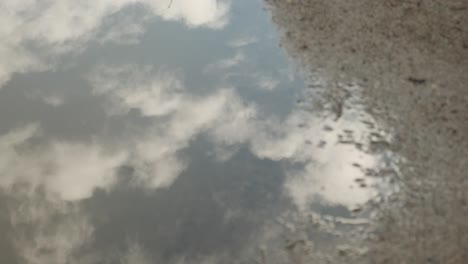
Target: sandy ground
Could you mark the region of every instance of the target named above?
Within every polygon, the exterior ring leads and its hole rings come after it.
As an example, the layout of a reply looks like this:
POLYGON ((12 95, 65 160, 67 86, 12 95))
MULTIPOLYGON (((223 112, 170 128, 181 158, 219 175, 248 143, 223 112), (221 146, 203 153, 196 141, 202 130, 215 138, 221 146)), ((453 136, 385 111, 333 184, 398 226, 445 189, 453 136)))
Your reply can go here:
POLYGON ((389 0, 385 1, 365 0, 348 1, 338 0, 265 0, 282 35, 282 44, 291 57, 301 66, 309 80, 319 77, 328 84, 325 93, 331 104, 342 104, 346 97, 341 84, 355 83, 361 86, 368 111, 395 136, 390 148, 401 156, 403 161, 399 163, 401 174, 399 181, 402 190, 390 204, 383 205, 371 235, 367 238, 368 250, 363 259, 370 263, 430 263, 457 264, 468 263, 468 0, 447 0, 443 1, 427 0, 389 0))

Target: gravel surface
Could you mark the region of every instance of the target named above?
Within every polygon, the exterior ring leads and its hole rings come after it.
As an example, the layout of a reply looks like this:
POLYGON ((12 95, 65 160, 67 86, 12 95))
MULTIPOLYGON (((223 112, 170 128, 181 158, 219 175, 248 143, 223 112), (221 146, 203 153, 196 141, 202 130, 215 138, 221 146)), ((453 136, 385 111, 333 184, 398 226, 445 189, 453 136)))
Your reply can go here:
POLYGON ((319 78, 327 84, 322 92, 331 105, 342 105, 346 98, 342 87, 351 83, 361 86, 366 109, 395 136, 391 147, 401 158, 399 164, 401 175, 399 182, 402 191, 395 196, 392 202, 381 206, 380 215, 366 241, 368 250, 363 256, 368 263, 433 263, 456 264, 468 263, 468 0, 447 0, 443 1, 427 0, 389 0, 385 1, 365 0, 346 1, 338 0, 265 0, 274 21, 282 33, 282 44, 291 57, 299 64, 310 81, 319 78))

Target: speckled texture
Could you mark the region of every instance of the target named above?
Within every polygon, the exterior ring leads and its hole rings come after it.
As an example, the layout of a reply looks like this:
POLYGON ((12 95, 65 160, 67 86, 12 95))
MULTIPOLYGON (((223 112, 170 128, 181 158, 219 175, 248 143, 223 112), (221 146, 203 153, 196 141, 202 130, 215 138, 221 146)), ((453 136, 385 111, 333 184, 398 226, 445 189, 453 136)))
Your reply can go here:
POLYGON ((361 85, 367 109, 394 134, 397 140, 393 143, 405 162, 400 164, 402 173, 401 185, 403 189, 394 202, 381 211, 382 217, 376 224, 366 258, 371 263, 436 263, 457 264, 468 263, 468 0, 447 0, 443 1, 427 0, 389 0, 385 1, 365 0, 346 1, 340 0, 264 0, 272 13, 273 20, 282 32, 282 44, 309 77, 319 76, 329 84, 325 93, 332 102, 345 100, 337 83, 353 83, 361 85))

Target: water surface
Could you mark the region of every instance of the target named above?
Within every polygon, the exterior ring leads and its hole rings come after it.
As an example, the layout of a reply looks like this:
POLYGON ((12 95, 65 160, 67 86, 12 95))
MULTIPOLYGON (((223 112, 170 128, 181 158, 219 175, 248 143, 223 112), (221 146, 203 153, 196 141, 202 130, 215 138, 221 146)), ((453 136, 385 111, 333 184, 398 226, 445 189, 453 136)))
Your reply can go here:
MULTIPOLYGON (((0 263, 250 263, 255 260, 264 261, 266 248, 288 250, 295 249, 294 238, 312 233, 300 231, 297 224, 312 215, 336 217, 344 223, 363 220, 351 212, 377 195, 373 179, 365 177, 363 171, 378 164, 376 157, 356 148, 368 127, 356 119, 373 120, 358 108, 339 117, 318 115, 309 107, 315 106, 303 100, 310 92, 297 70, 288 60, 278 45, 278 35, 260 1, 175 0, 101 1, 87 3, 66 0, 58 2, 4 1, 0 4, 0 53, 2 57, 0 64, 0 228, 3 235, 0 239, 0 263)), ((313 241, 320 247, 333 243, 334 237, 316 231, 313 241)))

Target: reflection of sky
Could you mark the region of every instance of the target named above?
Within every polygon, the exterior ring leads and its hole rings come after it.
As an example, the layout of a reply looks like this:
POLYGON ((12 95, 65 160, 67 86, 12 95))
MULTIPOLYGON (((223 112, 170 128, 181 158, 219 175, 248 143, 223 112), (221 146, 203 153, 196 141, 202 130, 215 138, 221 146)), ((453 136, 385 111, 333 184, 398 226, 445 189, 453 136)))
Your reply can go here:
MULTIPOLYGON (((369 199, 371 191, 355 186, 354 180, 360 173, 352 163, 370 166, 376 161, 348 146, 333 145, 337 133, 324 130, 321 121, 295 104, 303 85, 277 45, 276 33, 258 1, 175 0, 171 1, 149 0, 94 1, 91 5, 76 1, 8 1, 0 3, 0 53, 3 59, 0 63, 0 182, 2 189, 0 228, 10 235, 0 239, 1 262, 15 263, 17 257, 28 263, 101 263, 102 258, 117 263, 149 263, 149 259, 173 260, 181 263, 218 262, 222 259, 246 254, 259 237, 267 236, 260 228, 287 208, 309 209, 317 196, 327 204, 352 207, 369 199), (331 142, 330 146, 316 147, 322 141, 331 142)), ((355 126, 344 118, 341 122, 328 122, 338 131, 355 126)))

